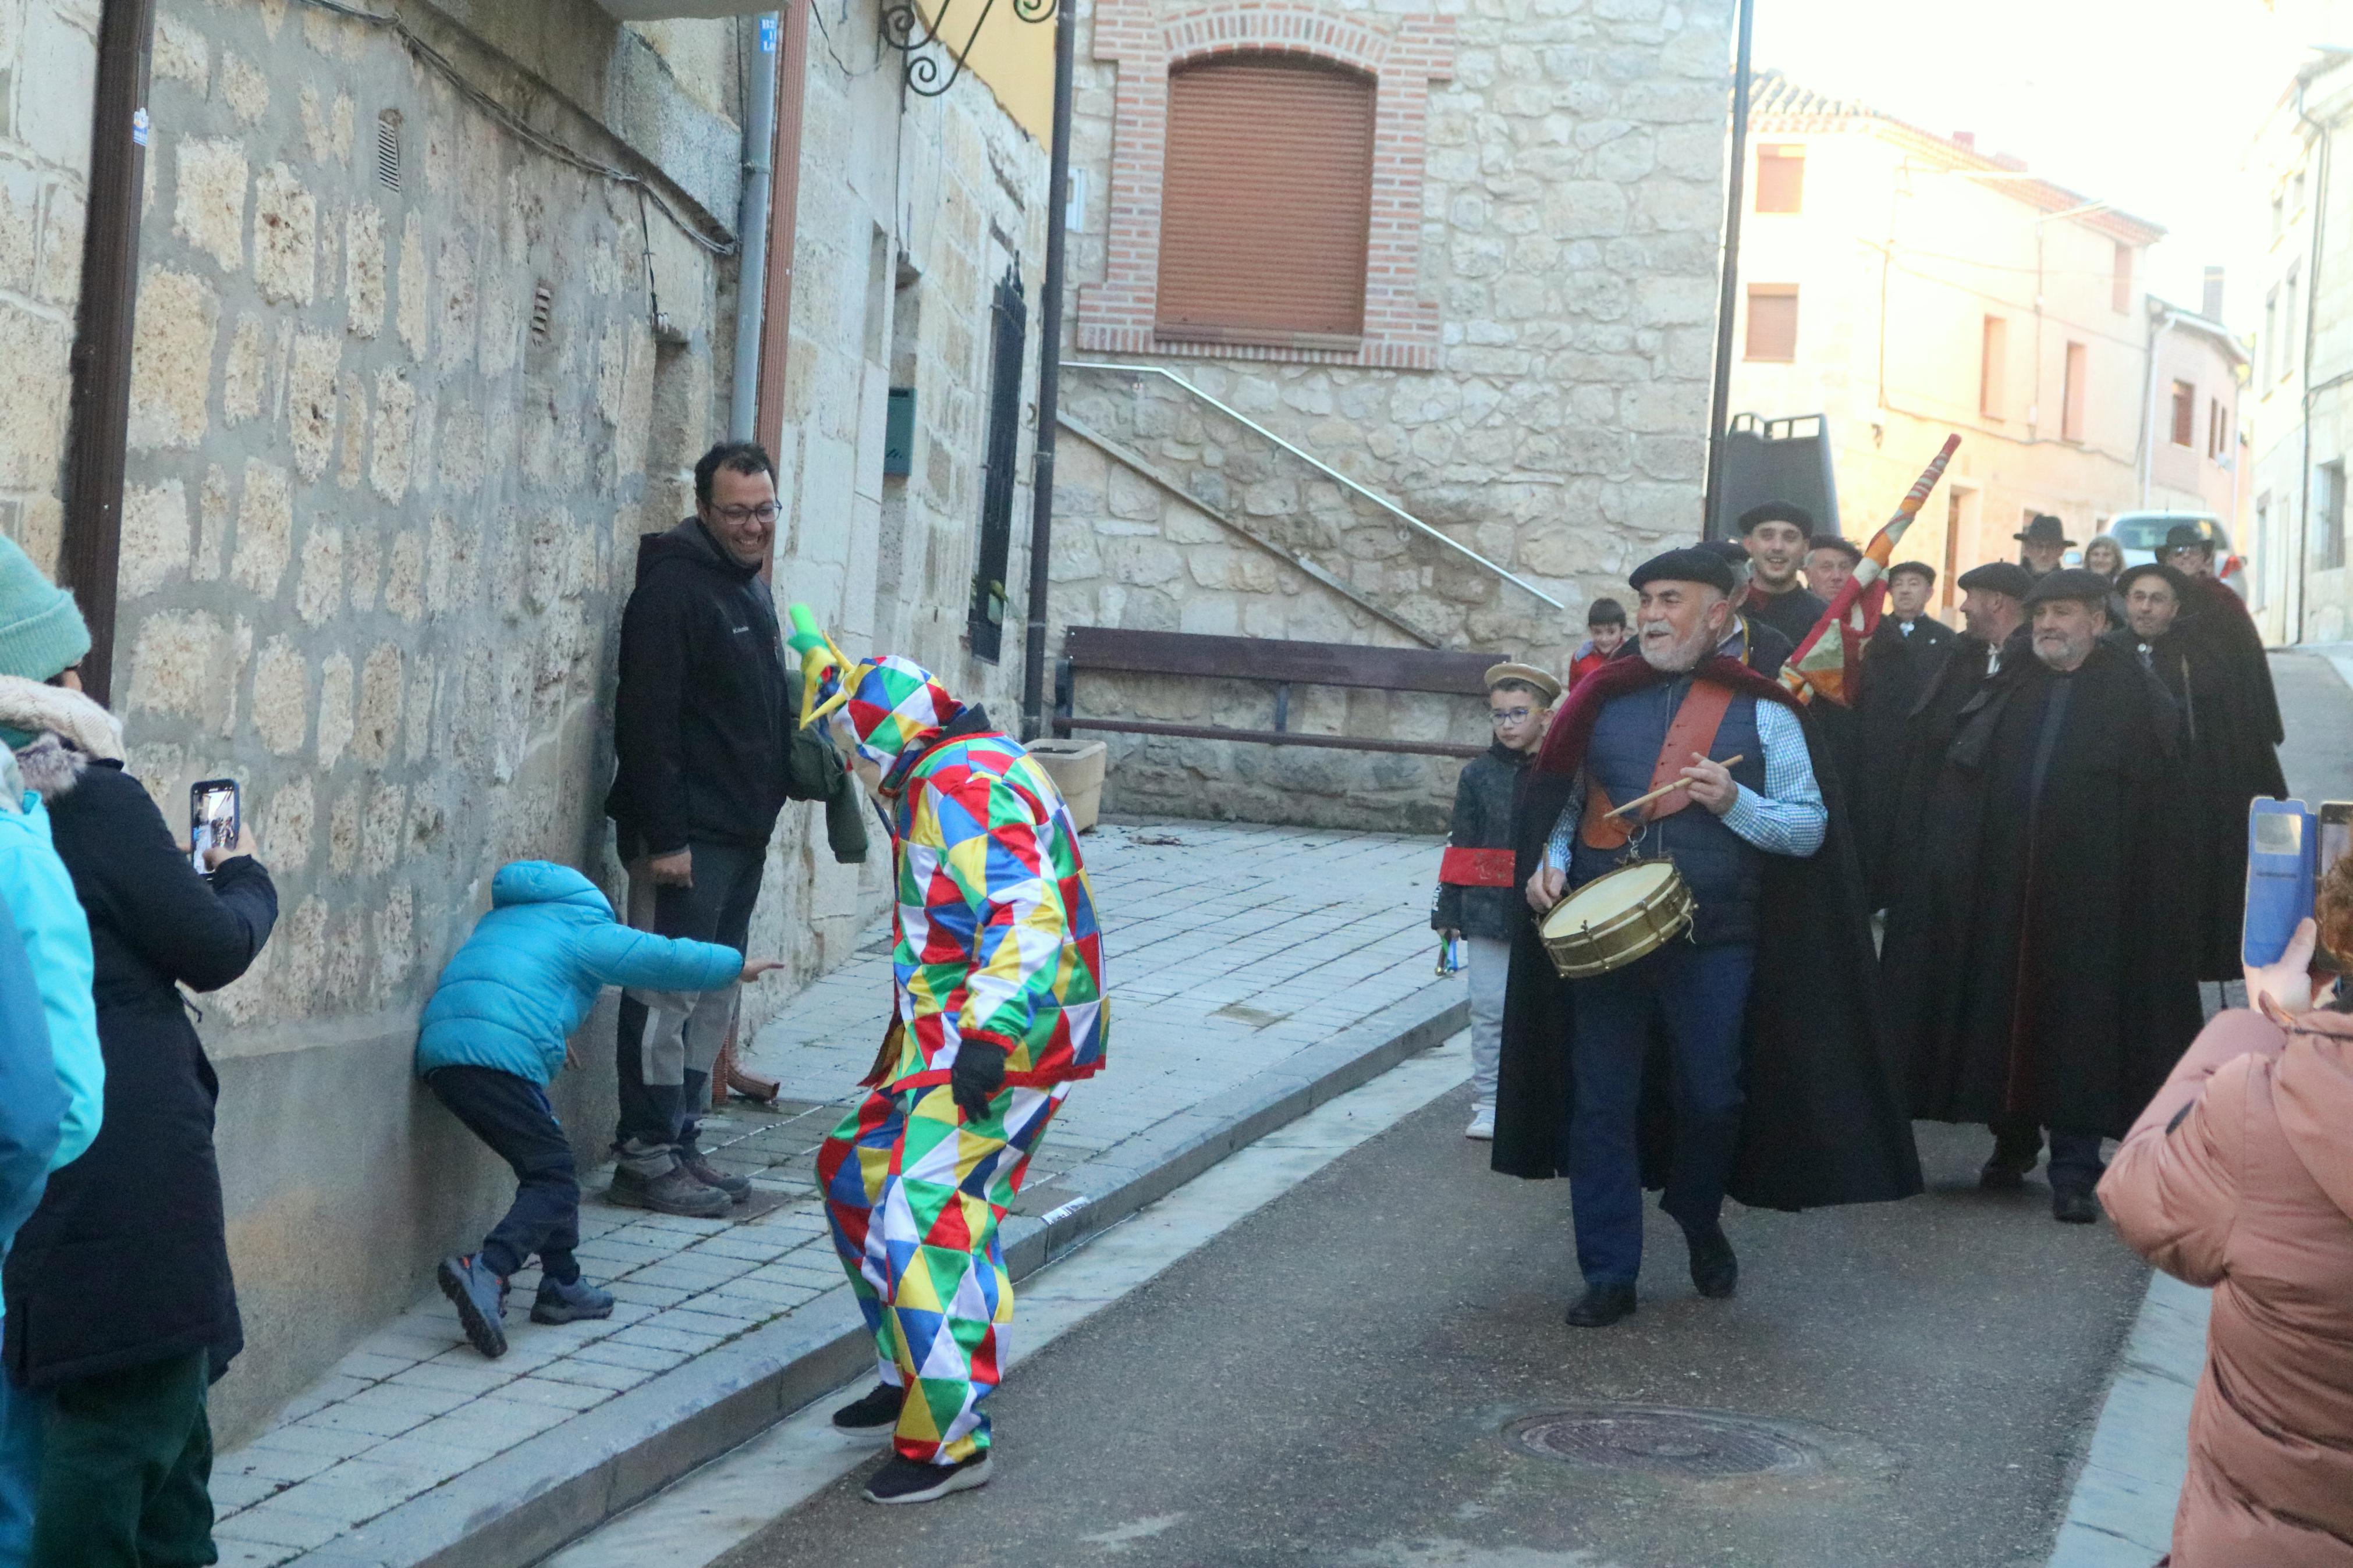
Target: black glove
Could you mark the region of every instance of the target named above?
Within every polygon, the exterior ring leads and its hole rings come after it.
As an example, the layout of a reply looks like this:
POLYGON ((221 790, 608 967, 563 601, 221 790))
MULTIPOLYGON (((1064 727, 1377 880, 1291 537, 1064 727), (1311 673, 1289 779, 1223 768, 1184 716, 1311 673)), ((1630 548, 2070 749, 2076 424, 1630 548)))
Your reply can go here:
POLYGON ((976 1120, 987 1115, 992 1100, 1004 1084, 1007 1052, 1004 1047, 984 1041, 967 1038, 960 1042, 951 1075, 952 1100, 969 1117, 976 1120))

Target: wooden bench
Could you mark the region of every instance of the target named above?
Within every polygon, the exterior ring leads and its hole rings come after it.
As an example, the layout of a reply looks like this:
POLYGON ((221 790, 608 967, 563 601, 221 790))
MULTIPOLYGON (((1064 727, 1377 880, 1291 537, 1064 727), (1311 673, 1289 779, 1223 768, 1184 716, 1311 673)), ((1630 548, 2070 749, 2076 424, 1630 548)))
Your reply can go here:
POLYGON ((1483 745, 1304 733, 1288 729, 1291 688, 1299 684, 1483 698, 1485 671, 1502 657, 1486 653, 1375 647, 1077 626, 1067 629, 1057 671, 1054 733, 1066 738, 1074 731, 1093 731, 1369 752, 1469 758, 1483 752, 1483 745), (1261 682, 1271 688, 1271 728, 1259 729, 1196 725, 1139 719, 1082 716, 1074 711, 1074 683, 1080 674, 1131 674, 1261 682))

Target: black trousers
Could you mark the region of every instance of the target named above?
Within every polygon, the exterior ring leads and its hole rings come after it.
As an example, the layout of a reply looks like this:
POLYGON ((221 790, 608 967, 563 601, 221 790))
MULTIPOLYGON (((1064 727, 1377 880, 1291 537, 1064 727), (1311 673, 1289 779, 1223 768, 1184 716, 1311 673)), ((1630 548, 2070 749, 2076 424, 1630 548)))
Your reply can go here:
POLYGON ((510 1164, 520 1184, 513 1205, 478 1248, 480 1260, 501 1279, 516 1273, 535 1253, 541 1259, 543 1277, 562 1284, 577 1280, 579 1187, 571 1146, 542 1086, 518 1076, 485 1067, 452 1066, 434 1069, 425 1079, 429 1089, 478 1137, 510 1164))
MULTIPOLYGON (((743 949, 761 887, 765 847, 696 842, 691 844, 693 883, 689 887, 661 886, 655 888, 649 923, 641 917, 638 876, 632 873, 631 923, 666 937, 681 937, 743 949)), ((620 1005, 616 1052, 618 1107, 616 1145, 636 1141, 642 1146, 670 1145, 690 1155, 697 1150, 700 1108, 707 1103, 708 1073, 689 1066, 681 1084, 648 1084, 641 1054, 650 1009, 633 991, 625 990, 620 1005)))
POLYGON ((211 1536, 214 1516, 208 1494, 212 1446, 206 1406, 209 1364, 207 1352, 196 1351, 162 1361, 66 1382, 33 1396, 42 1405, 43 1451, 27 1568, 195 1568, 218 1561, 211 1536))
MULTIPOLYGON (((2103 1140, 2101 1133, 2052 1128, 2050 1131, 2051 1155, 2047 1177, 2053 1188, 2088 1188, 2095 1186, 2105 1170, 2101 1156, 2103 1140)), ((1997 1137, 1997 1153, 2024 1165, 2031 1164, 2042 1147, 2042 1130, 2036 1118, 2031 1114, 2005 1114, 1989 1123, 1997 1137)))

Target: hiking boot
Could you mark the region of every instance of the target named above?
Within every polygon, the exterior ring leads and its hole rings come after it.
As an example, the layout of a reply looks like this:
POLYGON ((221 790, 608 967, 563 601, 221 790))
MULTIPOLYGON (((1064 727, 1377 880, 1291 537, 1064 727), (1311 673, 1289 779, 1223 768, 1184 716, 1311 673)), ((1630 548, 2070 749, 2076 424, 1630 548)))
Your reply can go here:
POLYGON ((2084 1225, 2095 1223, 2102 1214, 2092 1187, 2072 1184, 2054 1187, 2052 1196, 2053 1218, 2061 1223, 2084 1225))
POLYGON ((950 1467, 921 1463, 895 1453, 867 1484, 863 1494, 870 1500, 887 1505, 928 1502, 955 1492, 986 1485, 990 1479, 990 1451, 984 1451, 950 1467))
POLYGON ((752 1190, 752 1183, 749 1177, 723 1173, 713 1165, 697 1150, 681 1152, 681 1162, 685 1171, 702 1184, 723 1191, 734 1205, 747 1202, 752 1190))
POLYGON ((1701 1297, 1711 1299, 1731 1298, 1736 1288, 1738 1274, 1737 1258, 1730 1243, 1719 1226, 1712 1226, 1705 1232, 1686 1232, 1690 1254, 1690 1275, 1701 1297))
POLYGON ((1596 1284, 1588 1286, 1584 1297, 1567 1310, 1564 1320, 1570 1327, 1595 1328, 1609 1326, 1634 1313, 1637 1306, 1635 1287, 1630 1284, 1596 1284))
POLYGON ((627 1163, 617 1167, 606 1197, 607 1203, 684 1216, 713 1218, 724 1215, 733 1205, 727 1193, 701 1182, 675 1162, 659 1175, 649 1177, 632 1170, 627 1163))
POLYGON ((903 1389, 885 1384, 878 1384, 874 1388, 856 1401, 835 1411, 830 1420, 837 1430, 849 1434, 868 1435, 889 1432, 894 1429, 903 1404, 903 1389))
POLYGON ((437 1268, 437 1283, 457 1310, 460 1326, 470 1342, 486 1358, 494 1359, 505 1353, 507 1343, 501 1321, 503 1311, 505 1282, 480 1262, 477 1254, 446 1258, 437 1268))
POLYGON ((577 1279, 566 1283, 543 1279, 529 1316, 532 1321, 543 1324, 557 1324, 609 1318, 615 1306, 615 1296, 577 1279))

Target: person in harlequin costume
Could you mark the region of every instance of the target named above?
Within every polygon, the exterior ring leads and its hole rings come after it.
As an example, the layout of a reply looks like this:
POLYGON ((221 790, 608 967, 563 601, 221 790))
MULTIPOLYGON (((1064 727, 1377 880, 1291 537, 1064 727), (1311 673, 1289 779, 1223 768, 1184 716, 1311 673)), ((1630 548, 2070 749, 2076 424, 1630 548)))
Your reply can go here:
POLYGON ((818 722, 880 804, 893 837, 895 1009, 863 1101, 818 1150, 818 1173, 837 1247, 878 1349, 878 1386, 832 1416, 845 1433, 890 1433, 895 1454, 868 1483, 866 1497, 882 1503, 922 1503, 987 1482, 992 1433, 982 1402, 999 1382, 1013 1299, 997 1231, 1046 1127, 1073 1083, 1103 1068, 1107 1028, 1100 938, 1075 826, 1047 773, 976 704, 960 703, 923 668, 892 655, 849 661, 796 605, 791 646, 802 659, 805 723, 818 722))

